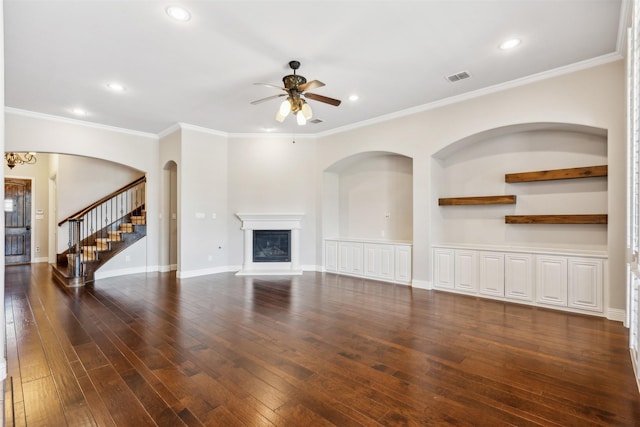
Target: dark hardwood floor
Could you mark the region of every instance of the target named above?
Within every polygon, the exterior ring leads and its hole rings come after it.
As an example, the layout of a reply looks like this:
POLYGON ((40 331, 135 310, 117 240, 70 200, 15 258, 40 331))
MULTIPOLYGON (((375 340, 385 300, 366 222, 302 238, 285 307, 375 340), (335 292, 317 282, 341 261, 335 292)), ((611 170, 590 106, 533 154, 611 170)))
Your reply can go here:
POLYGON ((6 425, 27 426, 237 426, 396 426, 467 425, 471 426, 534 425, 583 426, 599 425, 640 426, 640 397, 633 377, 628 348, 628 333, 621 323, 591 317, 327 274, 306 273, 297 277, 237 277, 227 274, 177 280, 174 274, 146 274, 99 280, 83 289, 64 289, 53 283, 48 265, 6 267, 5 294, 8 376, 5 386, 6 425))

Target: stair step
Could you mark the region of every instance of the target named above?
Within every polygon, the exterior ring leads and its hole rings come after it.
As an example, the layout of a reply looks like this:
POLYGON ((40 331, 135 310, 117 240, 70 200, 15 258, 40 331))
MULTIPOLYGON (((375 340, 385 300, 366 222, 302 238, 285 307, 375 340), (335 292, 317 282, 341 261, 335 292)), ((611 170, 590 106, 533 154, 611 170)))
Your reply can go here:
POLYGON ((131 220, 132 224, 145 224, 145 216, 131 216, 131 220))
POLYGON ((110 239, 112 241, 121 241, 122 239, 122 233, 124 233, 120 230, 115 230, 113 231, 109 231, 107 232, 109 237, 107 238, 110 239))
POLYGON ((134 228, 132 223, 124 223, 120 224, 120 231, 127 233, 130 233, 134 232, 134 228))
POLYGON ((96 244, 95 244, 98 248, 98 250, 104 251, 112 249, 111 248, 111 244, 112 240, 108 238, 96 238, 96 244))
POLYGON ((93 260, 97 259, 99 250, 97 246, 93 245, 94 246, 83 246, 82 248, 83 260, 93 260))

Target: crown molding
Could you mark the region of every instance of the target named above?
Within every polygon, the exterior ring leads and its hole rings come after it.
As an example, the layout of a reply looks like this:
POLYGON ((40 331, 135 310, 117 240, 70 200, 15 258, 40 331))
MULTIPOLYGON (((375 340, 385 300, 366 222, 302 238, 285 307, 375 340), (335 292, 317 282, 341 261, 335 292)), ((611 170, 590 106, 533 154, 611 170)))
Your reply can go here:
POLYGON ((180 122, 176 124, 182 129, 185 130, 189 130, 204 133, 227 138, 231 135, 229 133, 221 131, 198 126, 180 122))
POLYGON ((284 133, 237 133, 235 134, 229 134, 229 139, 242 139, 244 138, 249 139, 253 138, 270 139, 292 139, 296 140, 311 139, 316 139, 318 134, 306 134, 284 133))
POLYGON ((5 113, 10 114, 52 121, 60 123, 78 125, 91 128, 113 132, 117 132, 134 136, 138 136, 158 140, 158 135, 156 134, 144 132, 123 128, 75 119, 68 118, 14 108, 5 106, 5 113))
POLYGON ((374 118, 315 134, 318 137, 324 137, 360 128, 369 126, 435 109, 488 95, 500 92, 541 81, 599 66, 624 59, 624 56, 618 52, 614 52, 606 55, 572 64, 507 82, 446 98, 429 103, 374 118))
POLYGON ((166 129, 162 131, 157 134, 158 138, 161 139, 173 133, 178 130, 181 130, 181 127, 179 123, 175 123, 166 129))

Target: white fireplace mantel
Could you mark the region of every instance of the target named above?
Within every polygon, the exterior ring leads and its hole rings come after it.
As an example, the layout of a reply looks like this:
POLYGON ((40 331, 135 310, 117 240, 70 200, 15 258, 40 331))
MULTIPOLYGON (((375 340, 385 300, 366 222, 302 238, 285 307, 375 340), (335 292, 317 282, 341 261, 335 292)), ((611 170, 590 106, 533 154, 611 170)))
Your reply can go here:
POLYGON ((241 228, 244 232, 244 253, 242 269, 236 275, 298 275, 302 274, 299 258, 300 248, 300 236, 299 232, 304 214, 296 213, 266 213, 261 214, 249 213, 237 213, 236 215, 242 222, 241 228), (291 230, 291 235, 290 250, 291 262, 253 263, 253 230, 291 230))

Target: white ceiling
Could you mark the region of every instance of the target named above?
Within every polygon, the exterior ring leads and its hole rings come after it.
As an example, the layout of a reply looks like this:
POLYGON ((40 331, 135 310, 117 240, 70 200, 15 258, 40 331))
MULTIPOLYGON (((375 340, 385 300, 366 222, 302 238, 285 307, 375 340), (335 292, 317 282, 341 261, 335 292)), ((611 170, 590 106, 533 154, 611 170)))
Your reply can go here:
POLYGON ((507 82, 620 58, 625 49, 621 42, 629 6, 626 0, 557 0, 293 1, 162 1, 140 0, 100 1, 4 0, 5 43, 5 103, 7 107, 75 119, 71 109, 82 106, 89 114, 81 120, 155 134, 179 122, 234 134, 274 133, 317 134, 427 106, 432 103, 477 91, 485 91, 507 82), (322 81, 327 85, 312 92, 343 100, 339 108, 310 100, 315 116, 325 122, 298 126, 291 116, 280 124, 274 119, 280 100, 250 106, 251 101, 279 93, 276 89, 253 84, 259 82, 281 85, 281 77, 289 73, 288 62, 293 59, 301 61, 300 75, 322 81), (183 23, 172 21, 165 12, 167 5, 180 3, 192 13, 191 21, 183 23), (497 46, 511 36, 522 39, 522 44, 512 51, 501 51, 497 46), (454 83, 447 82, 445 76, 467 70, 473 77, 454 83), (110 93, 105 84, 116 80, 127 87, 124 93, 110 93), (358 93, 359 100, 351 103, 347 97, 358 93))

